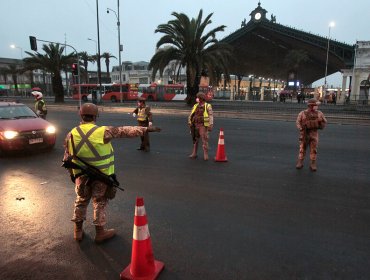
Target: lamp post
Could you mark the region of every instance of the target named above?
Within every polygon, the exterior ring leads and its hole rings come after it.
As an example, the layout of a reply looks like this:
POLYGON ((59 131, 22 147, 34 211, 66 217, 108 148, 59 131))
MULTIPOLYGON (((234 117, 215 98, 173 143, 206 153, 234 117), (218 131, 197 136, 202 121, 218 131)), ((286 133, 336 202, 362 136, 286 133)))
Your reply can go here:
MULTIPOLYGON (((20 49, 21 53, 21 60, 23 60, 23 49, 20 47, 13 44, 9 46, 11 47, 9 48, 15 49, 16 48, 20 49)), ((22 84, 23 78, 22 80, 20 76, 20 81, 22 84)))
POLYGON ((327 85, 327 74, 328 62, 329 52, 330 36, 331 27, 334 27, 335 25, 334 21, 329 23, 329 28, 327 44, 326 62, 325 71, 324 88, 325 91, 324 92, 324 99, 325 97, 327 85))
POLYGON ((118 42, 119 60, 119 75, 120 93, 120 100, 121 104, 123 102, 122 85, 122 70, 121 55, 122 47, 120 39, 120 25, 119 6, 119 0, 117 0, 117 8, 118 14, 113 10, 109 8, 107 8, 107 12, 108 14, 110 10, 111 11, 115 13, 117 21, 118 37, 118 42))
POLYGON ((100 53, 100 37, 99 20, 99 2, 100 1, 96 0, 96 4, 97 18, 97 35, 98 47, 98 51, 97 55, 98 57, 97 61, 98 73, 98 79, 99 89, 100 91, 102 86, 101 79, 101 63, 100 58, 101 60, 100 53))
MULTIPOLYGON (((96 48, 96 55, 98 56, 98 47, 97 40, 91 39, 92 38, 88 38, 86 39, 94 42, 95 42, 96 48)), ((97 69, 97 81, 98 79, 98 67, 97 69)), ((98 57, 96 58, 100 59, 98 57)))
POLYGON ((23 49, 20 47, 13 44, 9 46, 11 47, 10 48, 16 49, 14 48, 16 48, 20 49, 21 53, 21 58, 23 61, 23 49))

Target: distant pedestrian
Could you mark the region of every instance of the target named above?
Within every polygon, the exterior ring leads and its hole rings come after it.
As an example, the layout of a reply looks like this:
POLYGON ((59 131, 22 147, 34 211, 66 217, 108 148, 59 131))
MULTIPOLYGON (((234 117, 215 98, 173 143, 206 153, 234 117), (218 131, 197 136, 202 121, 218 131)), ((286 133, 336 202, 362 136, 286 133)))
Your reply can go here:
POLYGON ((46 119, 47 111, 46 105, 44 100, 43 99, 43 95, 41 92, 37 91, 32 91, 31 93, 35 98, 36 102, 35 103, 35 111, 37 115, 44 119, 46 119))
MULTIPOLYGON (((151 127, 153 123, 152 122, 152 115, 150 107, 145 105, 145 98, 139 97, 141 98, 138 98, 137 108, 132 112, 133 117, 137 117, 138 125, 144 127, 151 127)), ((139 150, 149 152, 150 150, 149 133, 145 132, 143 136, 141 136, 141 142, 140 147, 136 150, 139 150)))
POLYGON ((190 128, 193 141, 193 149, 191 155, 188 157, 193 159, 197 158, 197 152, 199 140, 200 137, 202 140, 202 144, 204 155, 204 160, 208 160, 208 151, 209 147, 208 143, 209 137, 209 133, 213 127, 213 112, 211 104, 206 102, 206 97, 204 93, 197 93, 197 102, 194 106, 188 118, 188 124, 190 128))
POLYGON ((317 170, 316 162, 317 156, 317 148, 319 139, 318 134, 318 129, 324 129, 327 123, 327 121, 324 115, 318 108, 319 102, 313 98, 307 101, 308 108, 307 110, 301 111, 298 115, 296 122, 296 125, 299 130, 299 150, 298 161, 296 167, 297 169, 301 169, 303 166, 303 162, 305 157, 306 151, 308 144, 310 147, 310 168, 312 172, 317 170))

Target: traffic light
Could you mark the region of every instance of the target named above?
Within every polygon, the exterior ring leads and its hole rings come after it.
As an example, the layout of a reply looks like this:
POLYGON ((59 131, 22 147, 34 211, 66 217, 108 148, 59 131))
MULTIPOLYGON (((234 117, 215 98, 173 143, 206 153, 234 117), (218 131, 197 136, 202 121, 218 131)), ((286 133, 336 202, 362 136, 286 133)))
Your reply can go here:
POLYGON ((72 75, 74 76, 78 76, 78 67, 77 63, 73 63, 72 66, 72 75))
POLYGON ((37 51, 37 42, 36 37, 32 36, 29 36, 30 42, 31 50, 36 51, 37 51))

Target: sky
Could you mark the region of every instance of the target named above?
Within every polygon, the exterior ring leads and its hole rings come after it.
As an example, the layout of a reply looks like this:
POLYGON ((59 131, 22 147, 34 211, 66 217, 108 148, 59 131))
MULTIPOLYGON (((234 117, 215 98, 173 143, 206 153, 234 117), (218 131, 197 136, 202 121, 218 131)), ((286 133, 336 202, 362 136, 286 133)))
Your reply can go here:
MULTIPOLYGON (((117 57, 117 59, 112 58, 111 65, 118 65, 118 57, 117 0, 0 0, 0 9, 1 13, 0 22, 0 57, 7 58, 17 58, 26 57, 25 51, 30 51, 29 36, 34 36, 38 39, 48 41, 66 43, 74 47, 78 52, 85 51, 90 54, 96 54, 97 38, 97 11, 96 7, 98 1, 99 13, 100 53, 108 52, 117 57), (117 12, 107 13, 107 7, 117 12), (17 48, 11 48, 12 43, 17 48)), ((149 61, 154 54, 156 43, 162 35, 154 32, 159 24, 164 24, 173 19, 172 12, 184 13, 190 18, 196 18, 201 8, 204 16, 213 13, 210 29, 222 25, 227 25, 225 31, 219 33, 217 39, 221 39, 239 29, 244 18, 249 21, 251 11, 257 7, 259 0, 158 0, 154 1, 144 0, 119 0, 120 35, 123 48, 121 55, 121 61, 149 61)), ((370 0, 349 1, 345 0, 286 0, 282 1, 270 0, 261 0, 261 6, 268 11, 267 16, 276 15, 276 22, 291 27, 325 37, 329 35, 329 23, 335 21, 335 26, 330 29, 330 38, 351 45, 358 41, 370 41, 370 24, 369 20, 370 0)), ((341 74, 333 74, 327 78, 329 85, 341 86, 341 74)), ((89 65, 90 70, 96 69, 96 65, 89 65)), ((324 84, 322 79, 314 84, 324 84)), ((41 49, 42 43, 38 41, 38 48, 41 49)), ((68 52, 73 52, 69 47, 68 52)))

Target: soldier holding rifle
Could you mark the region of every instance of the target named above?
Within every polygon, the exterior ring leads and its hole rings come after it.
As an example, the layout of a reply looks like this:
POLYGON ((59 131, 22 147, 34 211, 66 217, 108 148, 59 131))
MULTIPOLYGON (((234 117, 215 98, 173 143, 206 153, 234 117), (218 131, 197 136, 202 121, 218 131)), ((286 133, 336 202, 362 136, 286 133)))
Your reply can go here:
POLYGON ((106 221, 106 210, 108 199, 113 199, 115 194, 118 183, 115 177, 114 158, 114 151, 110 141, 114 138, 122 138, 143 136, 146 132, 159 132, 160 128, 155 127, 123 126, 119 127, 103 126, 98 126, 95 124, 98 113, 98 108, 95 104, 89 103, 84 103, 80 109, 81 123, 67 134, 65 141, 65 152, 63 162, 63 166, 69 169, 72 181, 75 183, 75 189, 77 196, 74 206, 74 212, 72 220, 75 224, 74 229, 74 240, 81 241, 83 237, 83 222, 86 218, 87 206, 92 198, 93 204, 93 220, 96 230, 95 242, 99 243, 113 237, 116 233, 115 229, 105 229, 106 221))
POLYGON ((308 144, 310 147, 310 167, 311 171, 316 171, 317 169, 316 161, 317 157, 317 148, 319 139, 318 134, 318 129, 324 129, 327 123, 327 121, 323 113, 317 109, 320 102, 313 98, 307 102, 308 109, 300 112, 298 115, 296 122, 296 125, 299 130, 299 150, 298 161, 296 167, 297 169, 301 169, 303 166, 303 162, 305 157, 306 151, 308 144))

